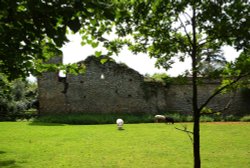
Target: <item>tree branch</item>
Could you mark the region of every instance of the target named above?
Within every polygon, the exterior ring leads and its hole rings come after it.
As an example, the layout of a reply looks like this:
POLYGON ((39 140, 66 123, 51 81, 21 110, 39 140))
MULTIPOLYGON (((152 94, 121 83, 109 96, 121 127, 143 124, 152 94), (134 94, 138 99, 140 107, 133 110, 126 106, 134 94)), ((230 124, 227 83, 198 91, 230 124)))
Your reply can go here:
POLYGON ((187 130, 187 126, 186 125, 182 125, 184 129, 182 129, 175 127, 175 129, 182 131, 186 133, 187 133, 188 136, 192 143, 193 143, 193 139, 191 135, 190 134, 194 135, 193 134, 193 132, 187 130))
POLYGON ((223 109, 219 111, 223 111, 222 112, 228 109, 229 109, 229 108, 231 105, 236 94, 236 93, 234 90, 233 96, 230 97, 230 99, 223 109))
POLYGON ((199 111, 201 111, 206 105, 207 107, 207 105, 214 97, 222 92, 222 91, 230 86, 231 86, 236 83, 243 78, 249 75, 250 75, 249 73, 244 74, 240 75, 237 77, 237 78, 228 84, 215 91, 204 103, 200 106, 199 111))
POLYGON ((183 28, 187 37, 190 44, 192 47, 194 45, 190 36, 188 33, 187 29, 186 28, 186 27, 182 21, 180 17, 178 17, 179 21, 180 21, 183 28))
MULTIPOLYGON (((192 18, 188 12, 184 12, 185 15, 186 14, 187 15, 189 19, 193 19, 192 18)), ((187 17, 184 15, 185 19, 187 17)))
POLYGON ((202 48, 202 46, 213 41, 214 39, 209 38, 211 39, 209 39, 206 37, 204 38, 200 40, 199 39, 199 43, 197 47, 198 48, 202 48), (203 41, 204 41, 204 42, 203 43, 203 41))
POLYGON ((236 93, 234 90, 233 96, 231 96, 229 100, 223 109, 214 111, 212 112, 207 113, 205 112, 201 112, 201 115, 204 115, 202 114, 206 115, 215 114, 219 112, 223 112, 228 109, 231 105, 234 98, 236 94, 236 93))
POLYGON ((183 43, 183 41, 179 40, 176 38, 174 39, 175 43, 178 42, 183 46, 183 50, 185 50, 190 56, 191 54, 191 48, 190 50, 187 46, 187 49, 185 49, 186 47, 183 43))

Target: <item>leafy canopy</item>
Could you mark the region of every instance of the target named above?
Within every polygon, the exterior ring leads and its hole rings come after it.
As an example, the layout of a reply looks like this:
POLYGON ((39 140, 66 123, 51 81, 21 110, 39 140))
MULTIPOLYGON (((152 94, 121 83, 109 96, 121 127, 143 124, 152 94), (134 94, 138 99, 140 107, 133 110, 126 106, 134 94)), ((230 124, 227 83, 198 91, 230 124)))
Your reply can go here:
MULTIPOLYGON (((16 78, 20 76, 26 76, 30 73, 36 73, 36 66, 34 65, 34 61, 48 59, 49 55, 43 53, 43 47, 48 47, 58 52, 60 47, 66 42, 68 41, 66 34, 69 29, 74 32, 81 31, 82 33, 87 32, 91 32, 96 37, 101 35, 105 32, 104 28, 111 24, 111 21, 114 17, 113 13, 114 9, 114 5, 111 5, 111 0, 89 0, 85 1, 75 0, 43 0, 1 0, 0 5, 0 71, 6 74, 11 78, 16 78)), ((93 39, 89 39, 89 43, 93 43, 93 39)), ((91 37, 85 35, 86 38, 91 37)))
POLYGON ((202 0, 204 1, 190 0, 177 1, 171 0, 156 0, 152 1, 146 0, 137 0, 139 1, 129 0, 120 4, 120 10, 117 10, 118 16, 116 21, 117 31, 120 37, 126 37, 129 33, 131 41, 127 43, 132 51, 136 52, 143 52, 147 53, 152 57, 157 58, 157 65, 166 69, 170 68, 172 63, 174 62, 172 58, 177 57, 180 61, 184 61, 188 57, 195 58, 196 63, 195 68, 197 72, 202 72, 207 62, 215 60, 215 62, 225 64, 225 60, 221 51, 221 46, 226 45, 234 46, 238 50, 249 50, 249 40, 250 36, 249 25, 250 25, 249 14, 250 8, 247 0, 226 0, 220 1, 202 0))

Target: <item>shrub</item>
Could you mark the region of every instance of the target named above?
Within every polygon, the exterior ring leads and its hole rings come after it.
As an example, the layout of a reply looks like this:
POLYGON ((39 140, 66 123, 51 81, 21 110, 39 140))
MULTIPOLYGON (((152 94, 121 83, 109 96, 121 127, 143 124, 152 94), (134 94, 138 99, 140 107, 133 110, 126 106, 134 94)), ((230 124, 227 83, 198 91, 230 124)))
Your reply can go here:
POLYGON ((165 114, 165 116, 168 116, 174 119, 175 122, 182 122, 183 120, 182 116, 179 114, 176 113, 172 114, 165 114))
MULTIPOLYGON (((125 123, 150 123, 154 122, 154 115, 152 114, 93 114, 90 113, 86 114, 67 114, 47 115, 41 116, 37 118, 34 119, 34 122, 55 123, 80 125, 82 124, 86 125, 95 124, 114 124, 117 118, 121 118, 123 119, 125 123)), ((224 116, 213 114, 209 115, 205 115, 201 116, 200 121, 203 122, 226 121, 239 121, 239 118, 239 117, 232 115, 224 116)), ((193 120, 193 116, 191 115, 184 115, 177 113, 167 113, 163 115, 165 115, 173 118, 175 122, 192 122, 193 120)), ((242 121, 250 121, 250 115, 249 115, 240 119, 242 121)), ((33 115, 31 118, 34 117, 33 115)))
POLYGON ((25 113, 28 109, 32 108, 33 103, 36 99, 37 93, 37 87, 36 83, 32 83, 28 81, 24 81, 21 79, 17 79, 13 81, 9 81, 6 75, 1 73, 0 74, 0 121, 14 121, 17 119, 21 119, 26 115, 25 113))
POLYGON ((239 121, 239 117, 233 115, 229 115, 224 117, 224 121, 239 121))
POLYGON ((175 122, 192 122, 193 120, 193 116, 189 115, 183 115, 178 113, 174 113, 168 114, 169 113, 165 114, 165 115, 173 118, 175 122))
POLYGON ((154 74, 150 77, 156 81, 164 83, 167 87, 168 86, 173 82, 173 78, 169 77, 167 74, 163 73, 156 73, 154 74))
POLYGON ((240 120, 240 121, 245 122, 250 122, 250 115, 249 115, 242 117, 240 120))
POLYGON ((223 117, 221 117, 223 116, 219 114, 216 114, 212 115, 212 117, 214 120, 215 121, 224 121, 223 117))
POLYGON ((209 116, 201 116, 200 119, 201 122, 213 122, 214 120, 215 119, 209 116))
POLYGON ((193 116, 189 115, 187 116, 186 117, 186 122, 193 122, 193 116))
POLYGON ((36 121, 34 122, 56 123, 69 124, 81 125, 82 124, 86 125, 95 124, 114 124, 117 118, 121 118, 123 119, 125 123, 146 123, 153 122, 153 115, 145 114, 58 114, 56 115, 47 115, 41 116, 34 120, 36 121))

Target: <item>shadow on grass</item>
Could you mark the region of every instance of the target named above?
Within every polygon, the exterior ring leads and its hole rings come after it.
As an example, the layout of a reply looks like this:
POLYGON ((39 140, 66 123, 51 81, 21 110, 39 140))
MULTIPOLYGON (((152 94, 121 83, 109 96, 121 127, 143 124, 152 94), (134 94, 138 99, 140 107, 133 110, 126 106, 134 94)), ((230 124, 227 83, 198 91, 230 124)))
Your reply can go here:
POLYGON ((0 150, 0 154, 3 154, 7 152, 1 151, 0 150))
POLYGON ((66 124, 54 123, 49 123, 37 122, 35 121, 28 124, 31 126, 63 126, 66 124))
MULTIPOLYGON (((12 160, 0 160, 0 167, 4 167, 8 168, 6 167, 11 168, 9 167, 14 168, 18 168, 21 166, 16 165, 16 161, 11 159, 12 160)), ((0 151, 0 154, 4 154, 7 152, 3 151, 0 151)))
MULTIPOLYGON (((4 161, 0 161, 0 167, 6 167, 9 166, 7 167, 12 166, 13 167, 15 165, 16 161, 14 160, 6 160, 4 161)), ((17 166, 16 165, 16 167, 17 167, 17 166)))

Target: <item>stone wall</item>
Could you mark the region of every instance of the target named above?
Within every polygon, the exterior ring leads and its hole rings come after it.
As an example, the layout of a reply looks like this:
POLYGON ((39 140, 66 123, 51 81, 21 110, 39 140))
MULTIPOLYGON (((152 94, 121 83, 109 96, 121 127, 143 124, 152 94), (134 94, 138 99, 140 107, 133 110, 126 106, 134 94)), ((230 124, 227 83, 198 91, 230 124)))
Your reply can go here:
POLYGON ((69 73, 65 79, 60 78, 57 73, 50 72, 44 74, 42 78, 39 79, 39 88, 40 112, 41 114, 50 113, 156 113, 160 110, 164 110, 166 107, 164 91, 166 89, 162 86, 158 87, 154 87, 151 85, 144 82, 144 77, 137 72, 123 65, 111 61, 101 65, 100 61, 94 57, 90 57, 83 62, 87 67, 86 73, 83 75, 74 76, 69 73))
MULTIPOLYGON (((93 57, 89 57, 84 61, 78 64, 84 63, 86 65, 87 69, 85 74, 76 76, 69 74, 65 77, 59 77, 57 72, 50 72, 44 73, 42 77, 38 79, 39 91, 40 114, 71 113, 149 113, 154 114, 159 113, 163 113, 168 111, 189 114, 192 112, 191 103, 192 88, 191 84, 174 84, 167 87, 160 83, 156 82, 145 81, 144 76, 122 64, 118 64, 112 61, 102 64, 99 59, 93 57)), ((237 92, 227 113, 249 113, 250 111, 249 101, 243 101, 241 93, 237 92)), ((199 91, 200 95, 199 100, 201 102, 205 100, 209 95, 218 85, 218 83, 207 82, 207 83, 199 86, 199 91)), ((233 95, 229 94, 221 95, 212 101, 209 106, 219 110, 224 108, 233 95)), ((51 61, 54 63, 59 63, 63 60, 57 58, 51 61)))
MULTIPOLYGON (((211 100, 207 107, 212 109, 215 111, 219 112, 223 112, 226 114, 233 114, 238 115, 249 114, 250 112, 250 99, 245 99, 242 94, 242 93, 241 89, 236 92, 232 92, 224 94, 217 95, 216 97, 211 100)), ((170 86, 169 90, 168 88, 167 96, 165 96, 170 98, 172 99, 168 99, 166 106, 166 111, 175 112, 179 112, 183 114, 188 114, 192 113, 192 88, 191 84, 175 84, 170 86)), ((200 105, 204 103, 215 90, 219 85, 219 82, 211 83, 210 82, 199 85, 198 90, 198 101, 200 105)))

